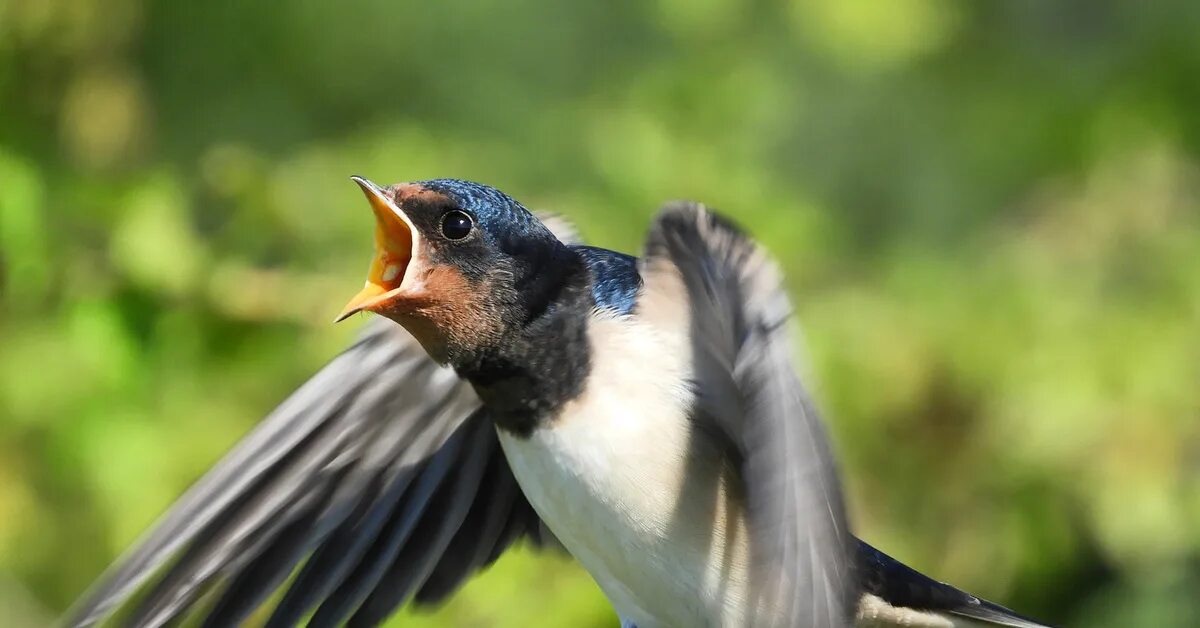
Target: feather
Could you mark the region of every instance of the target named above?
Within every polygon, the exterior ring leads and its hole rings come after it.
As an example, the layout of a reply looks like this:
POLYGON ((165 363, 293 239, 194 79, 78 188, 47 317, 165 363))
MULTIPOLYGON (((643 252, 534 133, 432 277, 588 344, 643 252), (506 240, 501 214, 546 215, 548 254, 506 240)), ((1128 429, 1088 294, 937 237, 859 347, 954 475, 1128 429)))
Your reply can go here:
MULTIPOLYGON (((694 203, 673 203, 661 210, 647 239, 641 267, 645 288, 636 312, 669 335, 680 319, 688 321, 687 335, 697 399, 693 414, 699 428, 724 440, 740 467, 752 533, 756 592, 764 609, 778 613, 781 625, 842 626, 852 614, 856 593, 849 564, 851 543, 834 460, 824 429, 795 372, 791 361, 792 341, 787 329, 791 311, 778 270, 764 252, 730 223, 694 203)), ((762 617, 751 617, 752 623, 762 623, 762 617)))
MULTIPOLYGON (((363 338, 304 385, 178 501, 146 538, 112 569, 70 615, 68 626, 91 626, 110 614, 152 577, 159 576, 129 621, 138 626, 160 626, 187 612, 202 593, 218 582, 227 582, 211 612, 208 625, 229 625, 248 615, 311 554, 272 618, 271 625, 291 625, 318 604, 327 615, 343 604, 339 618, 352 613, 387 573, 403 573, 404 566, 392 564, 431 503, 457 466, 486 466, 515 487, 489 421, 472 390, 450 371, 433 363, 410 337, 390 321, 373 321, 363 338), (372 547, 390 550, 363 560, 372 547), (462 446, 467 432, 474 434, 469 451, 462 446)), ((475 544, 446 538, 435 547, 415 546, 403 555, 419 557, 421 565, 436 565, 448 557, 463 570, 442 572, 443 588, 454 589, 480 565, 475 544)), ((455 483, 464 493, 452 495, 456 506, 442 525, 459 524, 478 497, 479 482, 455 483)), ((519 490, 508 492, 509 504, 495 507, 530 521, 502 524, 529 531, 538 521, 531 509, 513 507, 524 499, 519 490)), ((505 546, 519 537, 504 538, 505 546)))
MULTIPOLYGON (((536 540, 540 521, 521 493, 499 449, 491 423, 471 388, 451 371, 434 363, 411 337, 389 320, 373 320, 360 339, 292 394, 175 503, 156 525, 92 587, 68 614, 67 626, 86 627, 102 621, 157 575, 130 621, 141 626, 160 626, 187 612, 198 598, 216 582, 226 583, 208 618, 207 625, 231 625, 246 617, 304 561, 302 568, 268 622, 272 626, 292 625, 317 606, 314 623, 350 615, 364 599, 374 600, 368 614, 399 605, 416 593, 426 599, 442 598, 524 535, 536 540), (456 533, 466 524, 480 537, 456 533)), ((540 215, 561 240, 572 243, 577 237, 569 222, 551 214, 540 215)))
MULTIPOLYGON (((1001 606, 976 597, 945 583, 936 581, 905 565, 864 542, 858 541, 856 568, 864 595, 873 596, 892 608, 934 613, 944 616, 963 618, 987 625, 1002 626, 1013 628, 1049 628, 1044 624, 1023 616, 1001 606)), ((879 625, 888 625, 877 619, 873 623, 879 625)))

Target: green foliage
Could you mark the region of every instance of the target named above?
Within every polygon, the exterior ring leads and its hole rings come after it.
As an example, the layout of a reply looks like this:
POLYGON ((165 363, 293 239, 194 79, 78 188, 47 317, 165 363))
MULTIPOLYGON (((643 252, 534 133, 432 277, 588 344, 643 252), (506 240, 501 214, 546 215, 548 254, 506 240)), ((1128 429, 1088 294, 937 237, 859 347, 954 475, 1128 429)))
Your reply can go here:
MULTIPOLYGON (((867 1, 739 2, 732 0, 584 3, 519 0, 503 3, 58 1, 0 0, 0 616, 8 626, 45 626, 192 481, 261 416, 351 337, 354 325, 328 325, 366 267, 371 225, 351 173, 386 182, 448 175, 493 183, 534 207, 566 213, 596 244, 631 251, 659 202, 689 196, 723 209, 763 239, 785 265, 806 333, 813 385, 838 443, 857 526, 865 537, 919 568, 1014 607, 1071 625, 1127 627, 1200 625, 1200 115, 1200 3, 867 1)), ((438 613, 412 615, 414 625, 614 625, 611 613, 585 574, 568 562, 522 552, 506 558, 438 613)))

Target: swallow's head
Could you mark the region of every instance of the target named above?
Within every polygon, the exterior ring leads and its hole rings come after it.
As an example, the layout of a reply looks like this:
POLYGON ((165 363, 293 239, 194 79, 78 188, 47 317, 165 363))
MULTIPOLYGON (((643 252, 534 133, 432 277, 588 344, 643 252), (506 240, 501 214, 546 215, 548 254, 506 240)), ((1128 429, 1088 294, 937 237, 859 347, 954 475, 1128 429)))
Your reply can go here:
POLYGON ((507 336, 543 311, 554 297, 560 275, 571 256, 567 248, 528 210, 506 194, 486 185, 451 179, 432 180, 381 187, 361 177, 352 178, 364 191, 375 217, 375 250, 364 288, 347 304, 337 321, 363 310, 378 313, 403 325, 436 361, 459 367, 504 342, 507 336))

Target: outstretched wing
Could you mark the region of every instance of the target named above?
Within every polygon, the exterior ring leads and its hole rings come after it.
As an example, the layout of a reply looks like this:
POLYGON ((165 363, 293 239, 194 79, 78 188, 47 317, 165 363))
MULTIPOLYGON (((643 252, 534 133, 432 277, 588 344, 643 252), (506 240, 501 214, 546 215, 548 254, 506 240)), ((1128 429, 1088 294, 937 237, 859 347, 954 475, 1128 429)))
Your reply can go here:
POLYGON ((730 223, 695 203, 674 203, 663 208, 649 234, 641 269, 645 285, 638 315, 653 322, 661 321, 664 334, 674 325, 687 321, 697 403, 694 414, 699 426, 724 438, 738 463, 745 491, 756 570, 755 592, 762 607, 781 611, 780 625, 826 627, 845 626, 851 618, 857 595, 851 564, 852 538, 848 532, 838 476, 823 425, 795 373, 791 358, 793 346, 788 329, 792 311, 777 268, 761 249, 730 223))
POLYGON ((438 367, 404 331, 386 319, 373 320, 363 337, 293 394, 180 499, 140 543, 113 568, 75 610, 71 626, 92 626, 154 576, 156 580, 129 620, 133 625, 158 627, 182 613, 210 586, 223 586, 206 622, 215 626, 234 625, 252 611, 311 554, 271 619, 273 625, 292 625, 319 604, 313 623, 334 626, 354 612, 359 619, 383 617, 410 595, 428 603, 439 600, 518 537, 537 530, 538 519, 524 499, 500 451, 497 438, 473 391, 450 370, 438 367))
MULTIPOLYGON (((268 622, 273 626, 292 626, 316 608, 311 625, 375 624, 408 599, 426 605, 441 601, 481 567, 491 563, 514 541, 525 536, 537 543, 551 539, 518 486, 502 454, 494 429, 472 388, 449 369, 435 364, 402 328, 383 318, 371 322, 360 339, 290 396, 172 506, 159 522, 103 576, 69 614, 69 626, 86 627, 100 622, 144 588, 148 589, 127 620, 134 626, 160 626, 188 611, 202 594, 215 594, 205 625, 237 625, 304 563, 268 622)), ((559 217, 541 217, 561 237, 575 239, 569 225, 559 217)))

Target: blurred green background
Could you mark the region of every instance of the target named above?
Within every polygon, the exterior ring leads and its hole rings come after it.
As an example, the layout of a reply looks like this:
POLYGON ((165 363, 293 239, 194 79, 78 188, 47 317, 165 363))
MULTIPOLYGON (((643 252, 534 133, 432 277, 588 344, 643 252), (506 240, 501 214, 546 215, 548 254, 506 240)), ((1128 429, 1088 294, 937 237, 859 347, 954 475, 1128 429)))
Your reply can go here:
MULTIPOLYGON (((1072 626, 1200 626, 1200 16, 1200 2, 820 0, 796 3, 676 0, 564 3, 545 0, 464 3, 0 0, 0 624, 46 626, 194 479, 271 407, 352 337, 355 325, 328 322, 363 279, 373 227, 351 173, 386 182, 452 175, 495 184, 533 207, 565 213, 598 245, 632 252, 659 202, 689 196, 723 209, 764 240, 785 266, 805 331, 813 389, 832 426, 860 535, 916 567, 1022 611, 1072 626)), ((615 626, 615 619, 586 575, 569 561, 512 553, 436 615, 407 613, 392 623, 425 626, 615 626)))

